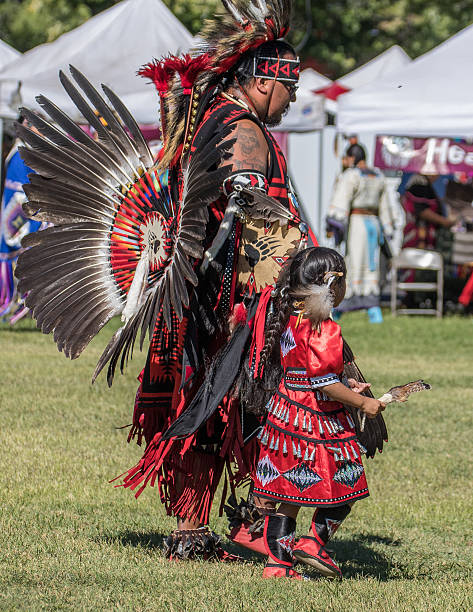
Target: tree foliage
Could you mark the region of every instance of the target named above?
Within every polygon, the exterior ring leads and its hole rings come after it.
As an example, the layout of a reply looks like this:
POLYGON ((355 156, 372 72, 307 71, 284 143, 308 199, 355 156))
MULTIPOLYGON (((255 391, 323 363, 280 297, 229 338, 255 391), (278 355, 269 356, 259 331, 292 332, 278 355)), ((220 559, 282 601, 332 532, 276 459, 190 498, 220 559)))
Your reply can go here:
POLYGON ((78 26, 95 14, 114 4, 113 0, 0 0, 0 38, 18 50, 24 52, 40 44, 53 41, 62 34, 78 26))
MULTIPOLYGON (((415 57, 429 50, 471 22, 473 11, 473 0, 294 0, 294 26, 290 37, 293 44, 305 43, 300 51, 303 59, 315 61, 319 69, 333 77, 339 76, 369 60, 394 44, 400 44, 411 57, 415 57)), ((93 15, 115 4, 115 0, 1 0, 0 5, 0 38, 23 52, 39 44, 52 41, 61 34, 77 26, 93 15)), ((220 0, 163 0, 166 4, 187 28, 194 34, 198 32, 204 19, 212 15, 220 0)))
MULTIPOLYGON (((394 44, 398 44, 413 58, 428 51, 469 24, 473 18, 473 1, 418 0, 320 0, 309 2, 311 6, 312 27, 311 35, 301 51, 302 58, 315 58, 324 72, 335 78, 371 59, 394 44)), ((307 23, 306 0, 295 0, 295 13, 293 35, 293 42, 297 44, 307 23)))

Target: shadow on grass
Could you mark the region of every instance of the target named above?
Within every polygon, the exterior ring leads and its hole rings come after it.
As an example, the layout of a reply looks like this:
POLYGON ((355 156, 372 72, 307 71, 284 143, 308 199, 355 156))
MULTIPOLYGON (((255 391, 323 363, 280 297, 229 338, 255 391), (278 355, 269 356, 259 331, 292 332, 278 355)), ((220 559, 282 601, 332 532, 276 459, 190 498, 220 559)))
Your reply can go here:
MULTIPOLYGON (((112 536, 104 536, 99 539, 108 542, 119 542, 122 546, 141 547, 147 549, 160 550, 162 551, 164 547, 164 541, 169 534, 168 533, 144 532, 139 532, 128 531, 112 536)), ((222 535, 221 542, 222 548, 229 553, 242 557, 245 562, 255 562, 262 561, 265 557, 239 546, 231 542, 222 535)))
MULTIPOLYGON (((413 578, 407 567, 388 557, 378 550, 374 550, 372 545, 398 547, 402 542, 385 537, 373 535, 369 535, 330 542, 328 549, 331 554, 335 554, 337 562, 341 564, 344 577, 348 578, 373 577, 380 581, 387 581, 402 578, 406 579, 413 578)), ((110 542, 119 542, 122 546, 140 547, 150 550, 162 552, 164 547, 164 541, 168 533, 126 531, 113 536, 103 536, 100 540, 110 542)), ((264 556, 241 547, 222 537, 221 544, 225 551, 241 557, 243 562, 261 564, 262 567, 265 561, 264 556)), ((307 569, 313 579, 319 577, 317 573, 305 568, 298 566, 299 571, 307 569)))
POLYGON ((26 327, 20 327, 19 324, 12 325, 7 321, 0 320, 0 331, 9 333, 14 334, 30 332, 36 332, 41 335, 41 330, 34 326, 26 327))
POLYGON ((372 544, 393 547, 397 547, 401 544, 400 540, 395 540, 385 537, 372 535, 358 537, 330 542, 327 548, 331 548, 335 553, 337 561, 341 563, 344 577, 349 578, 357 578, 361 576, 369 576, 377 579, 381 581, 386 581, 401 578, 407 579, 411 576, 407 567, 389 557, 384 555, 381 551, 373 549, 372 544))
POLYGON ((157 533, 153 532, 141 532, 125 531, 127 532, 120 533, 114 536, 104 536, 100 538, 102 541, 113 542, 118 542, 124 546, 140 547, 150 549, 163 549, 164 541, 168 534, 157 533))

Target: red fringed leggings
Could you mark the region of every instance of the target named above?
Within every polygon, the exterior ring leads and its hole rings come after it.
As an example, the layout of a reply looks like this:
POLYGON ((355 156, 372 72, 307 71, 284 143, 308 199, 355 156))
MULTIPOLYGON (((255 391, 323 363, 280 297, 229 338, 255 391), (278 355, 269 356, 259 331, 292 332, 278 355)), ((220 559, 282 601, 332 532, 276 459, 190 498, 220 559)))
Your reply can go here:
POLYGON ((163 464, 163 473, 159 480, 161 497, 166 507, 168 514, 184 519, 197 520, 202 524, 207 524, 213 500, 226 462, 221 457, 197 449, 194 447, 187 450, 183 457, 176 455, 171 458, 166 458, 163 464))

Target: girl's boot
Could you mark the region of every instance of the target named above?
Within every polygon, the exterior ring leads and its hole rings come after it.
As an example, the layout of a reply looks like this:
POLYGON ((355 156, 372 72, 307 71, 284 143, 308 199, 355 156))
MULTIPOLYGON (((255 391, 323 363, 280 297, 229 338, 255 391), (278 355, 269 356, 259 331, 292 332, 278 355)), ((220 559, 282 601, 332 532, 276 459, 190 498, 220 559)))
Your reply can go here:
POLYGON ((351 509, 350 505, 346 504, 335 508, 327 507, 317 508, 313 516, 309 535, 301 537, 294 548, 293 553, 295 559, 308 565, 314 568, 326 577, 338 578, 342 579, 342 572, 338 566, 325 549, 325 545, 334 534, 342 522, 348 515, 351 509))
POLYGON ((302 575, 294 571, 293 566, 293 555, 292 551, 295 543, 295 535, 296 521, 292 518, 279 514, 274 514, 265 517, 264 531, 263 536, 267 554, 269 558, 263 572, 263 578, 280 577, 286 577, 296 579, 303 579, 302 575))

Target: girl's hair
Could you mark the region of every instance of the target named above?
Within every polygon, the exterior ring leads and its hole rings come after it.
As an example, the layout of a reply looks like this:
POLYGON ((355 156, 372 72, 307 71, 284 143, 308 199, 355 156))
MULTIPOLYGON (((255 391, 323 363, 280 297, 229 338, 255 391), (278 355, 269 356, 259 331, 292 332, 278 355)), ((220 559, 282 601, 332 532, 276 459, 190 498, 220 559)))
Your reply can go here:
POLYGON ((245 409, 252 413, 260 415, 264 413, 265 406, 270 397, 278 387, 282 374, 280 355, 280 338, 286 327, 291 314, 294 310, 294 300, 307 298, 311 288, 326 286, 326 276, 328 272, 340 272, 343 276, 336 278, 331 287, 335 287, 346 274, 346 267, 342 256, 334 250, 324 247, 312 247, 299 252, 285 264, 278 278, 274 292, 270 312, 267 316, 265 331, 265 343, 260 355, 258 370, 253 377, 246 363, 246 375, 241 379, 240 394, 240 400, 245 409))

